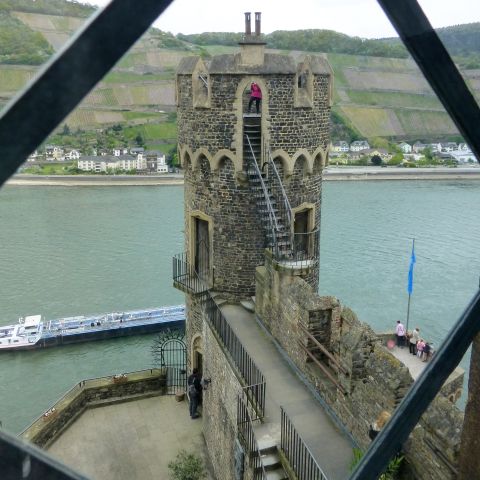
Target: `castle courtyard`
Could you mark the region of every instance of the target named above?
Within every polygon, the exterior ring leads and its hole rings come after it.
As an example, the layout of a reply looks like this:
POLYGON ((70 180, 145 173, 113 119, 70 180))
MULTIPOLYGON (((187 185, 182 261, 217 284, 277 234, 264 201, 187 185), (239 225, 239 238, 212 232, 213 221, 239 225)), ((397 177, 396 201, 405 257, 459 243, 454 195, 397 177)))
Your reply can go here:
POLYGON ((200 456, 206 461, 206 451, 203 438, 201 420, 193 421, 189 418, 187 402, 176 402, 174 396, 157 396, 129 402, 125 402, 86 410, 48 449, 50 455, 91 479, 113 480, 152 479, 170 479, 168 463, 173 460, 181 449, 200 456))

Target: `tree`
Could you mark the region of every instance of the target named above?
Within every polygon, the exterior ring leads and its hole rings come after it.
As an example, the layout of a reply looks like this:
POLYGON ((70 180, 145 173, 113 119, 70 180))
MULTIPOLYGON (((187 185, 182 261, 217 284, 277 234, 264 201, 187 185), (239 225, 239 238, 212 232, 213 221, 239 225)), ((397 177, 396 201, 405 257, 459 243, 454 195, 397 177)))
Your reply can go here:
POLYGON ((66 136, 67 135, 71 135, 71 131, 69 126, 67 125, 69 124, 64 124, 62 132, 62 135, 66 136))
POLYGON ((403 163, 403 160, 404 158, 402 153, 398 153, 394 155, 393 156, 388 162, 389 165, 399 165, 403 163))
POLYGON ((170 167, 178 165, 177 145, 174 145, 168 152, 166 156, 166 159, 167 163, 170 167))
POLYGON ((371 163, 376 166, 379 166, 383 164, 381 157, 378 155, 373 155, 371 159, 371 163))
POLYGON ((139 132, 135 138, 135 143, 136 141, 137 146, 142 147, 146 144, 145 143, 143 137, 139 132))

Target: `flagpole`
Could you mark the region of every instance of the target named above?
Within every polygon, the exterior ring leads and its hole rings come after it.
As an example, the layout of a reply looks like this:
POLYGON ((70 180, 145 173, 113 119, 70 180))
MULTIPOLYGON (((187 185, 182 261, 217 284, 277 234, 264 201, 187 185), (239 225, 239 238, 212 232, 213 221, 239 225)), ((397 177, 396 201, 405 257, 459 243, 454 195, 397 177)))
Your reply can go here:
POLYGON ((412 252, 409 273, 408 294, 407 316, 406 321, 406 333, 408 333, 409 320, 410 312, 410 308, 411 296, 413 288, 413 266, 415 262, 414 248, 415 244, 415 238, 413 238, 412 241, 412 252))

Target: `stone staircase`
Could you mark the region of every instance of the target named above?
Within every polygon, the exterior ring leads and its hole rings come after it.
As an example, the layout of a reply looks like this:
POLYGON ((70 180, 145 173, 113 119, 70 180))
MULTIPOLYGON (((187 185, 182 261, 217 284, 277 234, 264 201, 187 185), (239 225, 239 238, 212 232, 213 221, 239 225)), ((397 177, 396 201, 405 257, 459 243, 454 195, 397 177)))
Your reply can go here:
POLYGON ((262 144, 260 118, 245 118, 246 122, 244 126, 244 159, 247 166, 247 173, 250 187, 254 196, 265 231, 267 247, 272 248, 275 255, 284 258, 289 258, 292 253, 292 247, 290 231, 290 225, 287 225, 284 216, 280 215, 279 201, 273 193, 273 189, 270 183, 270 178, 261 168, 259 164, 262 154, 262 144))
POLYGON ((258 444, 260 457, 267 477, 262 480, 288 480, 288 476, 285 471, 282 465, 278 451, 278 447, 275 441, 269 438, 260 438, 257 442, 258 444))

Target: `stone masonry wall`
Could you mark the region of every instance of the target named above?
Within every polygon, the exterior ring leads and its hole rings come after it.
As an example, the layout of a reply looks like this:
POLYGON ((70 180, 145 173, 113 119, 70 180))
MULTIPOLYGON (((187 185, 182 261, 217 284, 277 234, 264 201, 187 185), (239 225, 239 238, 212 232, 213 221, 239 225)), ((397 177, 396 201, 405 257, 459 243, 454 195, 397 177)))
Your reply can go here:
POLYGON ((111 377, 82 381, 52 407, 48 414, 44 414, 22 433, 23 438, 43 448, 50 444, 77 418, 88 408, 99 405, 104 405, 111 401, 124 401, 144 395, 161 395, 165 393, 166 373, 164 369, 153 369, 147 371, 133 372, 116 381, 111 377))
MULTIPOLYGON (((178 125, 178 145, 197 158, 186 161, 185 182, 185 210, 187 249, 190 248, 190 212, 198 211, 210 217, 213 224, 213 288, 228 294, 231 299, 247 298, 253 294, 255 269, 262 262, 265 239, 264 229, 258 218, 257 207, 248 183, 236 174, 233 161, 228 156, 234 158, 241 153, 241 125, 237 125, 238 119, 238 102, 236 96, 239 84, 245 79, 246 74, 210 74, 211 99, 209 108, 193 108, 192 75, 177 75, 178 125), (212 170, 212 159, 221 150, 225 151, 224 158, 218 163, 218 169, 212 170)), ((268 130, 261 133, 269 144, 271 151, 280 150, 292 158, 297 157, 292 175, 282 177, 292 208, 307 203, 315 205, 315 228, 320 226, 320 207, 322 160, 318 154, 312 166, 308 166, 305 154, 312 156, 319 147, 326 152, 329 142, 329 75, 314 75, 313 108, 295 108, 294 103, 295 74, 267 74, 257 76, 265 83, 268 94, 263 96, 267 104, 262 106, 262 114, 267 120, 268 130)), ((318 288, 318 268, 311 270, 305 278, 314 288, 318 288)))
POLYGON ((203 431, 210 459, 217 479, 234 479, 234 444, 237 437, 237 396, 241 391, 242 387, 226 357, 226 355, 209 326, 205 322, 203 334, 205 349, 208 354, 205 359, 204 372, 204 377, 211 378, 211 382, 203 396, 203 431))
MULTIPOLYGON (((266 266, 257 268, 256 312, 296 365, 316 388, 338 418, 362 448, 367 448, 370 442, 368 435, 369 427, 383 410, 393 412, 413 382, 408 369, 384 347, 373 330, 367 325, 359 321, 354 313, 348 308, 343 308, 334 297, 319 297, 311 287, 300 278, 283 274, 269 267, 267 255, 266 266), (335 358, 345 373, 335 368, 326 357, 322 361, 339 385, 338 389, 314 363, 310 361, 302 348, 311 345, 300 327, 317 328, 319 340, 335 358), (325 325, 328 318, 330 325, 325 325)), ((443 395, 439 395, 432 403, 403 447, 406 459, 402 478, 429 480, 454 480, 458 461, 463 413, 443 395)))
MULTIPOLYGON (((217 172, 211 172, 207 161, 201 161, 200 169, 194 171, 188 167, 185 172, 185 197, 186 239, 190 238, 191 224, 189 220, 192 211, 201 211, 213 218, 213 286, 216 291, 226 292, 237 298, 246 298, 254 294, 254 277, 255 267, 262 262, 262 255, 265 239, 263 228, 256 214, 256 205, 248 185, 238 185, 235 180, 233 165, 231 160, 227 159, 221 163, 217 172)), ((191 247, 187 241, 187 251, 191 247)))
MULTIPOLYGON (((330 111, 328 96, 328 75, 314 75, 314 108, 295 108, 294 103, 294 89, 295 75, 290 74, 255 75, 264 80, 268 91, 268 105, 262 107, 262 114, 268 114, 271 127, 268 133, 271 150, 282 149, 292 156, 300 149, 305 149, 312 153, 320 146, 326 151, 329 143, 330 111)), ((188 145, 192 152, 203 146, 213 154, 222 149, 231 149, 234 141, 234 127, 237 120, 234 105, 237 88, 246 75, 211 74, 211 108, 193 108, 192 83, 191 75, 177 75, 178 107, 178 145, 188 145)))

